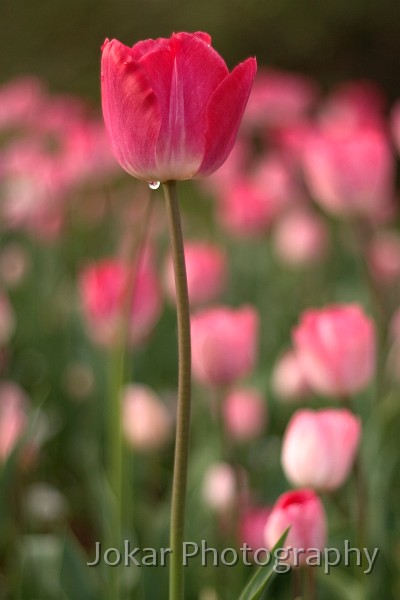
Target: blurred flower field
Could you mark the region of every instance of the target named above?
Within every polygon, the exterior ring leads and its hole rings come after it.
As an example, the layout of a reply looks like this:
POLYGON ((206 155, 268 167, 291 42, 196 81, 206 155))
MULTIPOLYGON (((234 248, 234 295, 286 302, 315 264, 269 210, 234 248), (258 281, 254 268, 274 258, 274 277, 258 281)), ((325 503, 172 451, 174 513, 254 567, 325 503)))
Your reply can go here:
MULTIPOLYGON (((346 539, 353 547, 380 549, 373 567, 339 564, 329 569, 304 565, 275 575, 265 597, 281 600, 295 598, 333 600, 396 599, 400 597, 399 430, 400 408, 400 241, 398 205, 398 153, 400 149, 400 103, 390 105, 374 82, 349 81, 325 93, 309 77, 259 67, 235 147, 224 165, 210 177, 179 184, 191 311, 193 390, 188 486, 186 540, 200 545, 203 539, 212 548, 272 548, 288 524, 293 545, 344 550, 346 539)), ((95 556, 96 543, 112 535, 114 502, 107 464, 113 460, 113 402, 120 402, 124 437, 122 538, 143 549, 168 547, 178 365, 174 281, 162 190, 124 175, 112 156, 100 113, 79 97, 49 93, 45 83, 30 75, 6 82, 0 89, 0 599, 81 600, 109 599, 110 569, 118 574, 124 599, 166 599, 168 572, 163 566, 89 567, 95 556)), ((198 554, 185 570, 187 600, 228 600, 238 597, 255 566, 243 565, 203 565, 198 554)))

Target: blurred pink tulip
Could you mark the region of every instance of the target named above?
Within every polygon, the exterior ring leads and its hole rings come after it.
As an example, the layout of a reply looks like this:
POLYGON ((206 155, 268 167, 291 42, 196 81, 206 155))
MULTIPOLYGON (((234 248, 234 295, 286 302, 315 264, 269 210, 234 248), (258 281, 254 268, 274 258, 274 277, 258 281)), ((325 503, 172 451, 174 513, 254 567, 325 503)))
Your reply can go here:
POLYGON ((256 72, 256 59, 250 58, 240 64, 230 72, 221 56, 212 48, 210 35, 202 32, 192 33, 180 32, 168 39, 146 40, 138 42, 131 49, 114 39, 105 41, 102 48, 101 74, 103 114, 114 154, 121 166, 133 176, 146 181, 156 181, 181 180, 210 174, 221 166, 232 150, 256 72))
POLYGON ((4 129, 25 127, 31 123, 33 118, 41 104, 42 97, 44 92, 40 81, 34 77, 30 76, 15 79, 0 87, 0 130, 4 129))
MULTIPOLYGON (((217 299, 222 292, 225 286, 227 278, 227 263, 225 253, 217 246, 203 242, 186 242, 184 247, 189 297, 191 306, 204 304, 217 299)), ((164 274, 165 287, 168 294, 169 298, 175 301, 175 284, 173 264, 171 255, 168 255, 165 265, 164 274)))
POLYGON ((326 544, 327 532, 326 515, 321 501, 311 488, 287 492, 281 495, 275 504, 267 521, 264 532, 265 543, 271 549, 277 542, 286 529, 291 526, 283 546, 286 550, 288 563, 297 566, 305 563, 308 558, 317 554, 311 551, 296 554, 296 549, 311 550, 323 550, 326 544))
POLYGON ((261 435, 265 429, 266 423, 266 404, 263 397, 257 390, 249 388, 238 388, 233 390, 225 397, 222 408, 222 413, 225 427, 229 435, 236 441, 249 441, 261 435))
POLYGON ((269 69, 263 69, 258 72, 245 113, 244 120, 244 125, 263 126, 274 126, 293 121, 310 109, 314 103, 318 93, 315 84, 307 78, 301 75, 269 69))
POLYGON ((350 128, 364 126, 382 126, 384 121, 385 99, 381 90, 375 83, 368 81, 353 81, 342 84, 336 89, 332 93, 323 104, 319 114, 319 120, 325 129, 334 128, 339 124, 346 128, 350 128))
POLYGON ((294 209, 280 218, 275 227, 273 240, 275 251, 280 260, 284 263, 294 267, 301 267, 315 264, 324 260, 326 256, 328 244, 328 233, 327 228, 323 220, 315 214, 309 211, 304 210, 294 209))
POLYGON ((325 308, 305 311, 301 317, 299 325, 293 330, 293 337, 295 349, 307 381, 312 390, 323 395, 341 397, 346 396, 359 392, 369 384, 375 372, 376 349, 375 328, 373 321, 365 314, 360 306, 355 304, 331 305, 325 308))
POLYGON ((400 235, 394 231, 379 231, 371 241, 367 252, 368 266, 372 274, 376 280, 382 283, 395 284, 399 282, 400 272, 400 235))
POLYGON ((3 381, 0 385, 0 463, 4 463, 26 430, 28 423, 28 408, 29 402, 27 397, 23 390, 17 384, 10 381, 3 381))
POLYGON ((275 395, 281 400, 288 402, 297 402, 310 395, 310 390, 298 357, 296 353, 290 350, 283 354, 276 363, 273 369, 272 376, 272 388, 275 395))
POLYGON ((394 162, 388 142, 381 128, 375 127, 360 127, 347 129, 341 125, 332 130, 316 132, 313 136, 309 136, 304 153, 304 172, 313 198, 330 213, 340 216, 362 216, 374 220, 385 220, 392 206, 394 197, 394 162))
POLYGON ((0 282, 8 288, 12 289, 18 286, 23 281, 26 276, 30 266, 30 260, 27 252, 23 245, 17 242, 9 242, 0 250, 0 282))
MULTIPOLYGON (((86 267, 81 273, 79 279, 79 286, 83 311, 89 334, 94 342, 103 346, 111 346, 116 343, 120 332, 122 313, 130 275, 130 269, 127 264, 117 259, 104 259, 86 267)), ((128 341, 132 344, 137 344, 143 341, 149 335, 160 315, 161 309, 161 298, 157 276, 150 259, 145 257, 134 275, 134 286, 133 297, 130 312, 128 341)))
POLYGON ((224 228, 232 234, 241 237, 261 236, 267 231, 275 217, 279 209, 276 204, 276 198, 269 194, 267 190, 259 185, 249 178, 242 177, 234 182, 234 184, 222 191, 218 199, 218 218, 224 228))
POLYGON ((259 320, 256 311, 251 306, 244 306, 238 309, 234 309, 222 306, 202 310, 191 317, 192 347, 192 361, 193 373, 200 383, 211 385, 224 385, 229 384, 246 375, 254 368, 257 355, 258 329, 259 320))
POLYGON ((235 473, 233 467, 227 463, 213 463, 207 470, 204 476, 202 487, 202 497, 207 507, 216 512, 223 513, 232 509, 236 503, 237 489, 235 473))
POLYGON ((287 478, 293 485, 301 487, 305 486, 322 491, 331 491, 341 486, 349 475, 358 448, 361 431, 360 419, 346 409, 327 409, 316 411, 303 409, 296 412, 292 417, 286 429, 284 437, 281 457, 283 469, 287 478))
POLYGON ((260 548, 265 548, 264 532, 268 519, 271 513, 271 507, 265 506, 261 506, 259 507, 250 507, 240 515, 239 526, 239 540, 241 544, 245 543, 250 547, 253 552, 260 548))
POLYGON ((167 408, 153 390, 146 385, 128 385, 124 390, 122 399, 123 405, 123 428, 126 440, 132 447, 140 451, 153 451, 162 448, 168 441, 171 435, 172 423, 171 416, 167 408))
POLYGON ((12 306, 7 296, 0 290, 0 348, 8 343, 13 335, 16 327, 16 317, 12 306))

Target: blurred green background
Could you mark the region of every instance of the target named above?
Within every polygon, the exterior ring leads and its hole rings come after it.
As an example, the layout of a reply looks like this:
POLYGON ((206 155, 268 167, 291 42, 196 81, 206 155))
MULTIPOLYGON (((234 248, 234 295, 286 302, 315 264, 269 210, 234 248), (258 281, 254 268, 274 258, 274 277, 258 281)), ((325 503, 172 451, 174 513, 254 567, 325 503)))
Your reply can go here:
POLYGON ((327 86, 348 78, 370 78, 383 86, 391 100, 399 95, 399 37, 400 3, 393 0, 275 0, 205 0, 201 1, 127 0, 13 0, 2 3, 0 22, 0 78, 4 80, 18 74, 33 73, 44 77, 55 91, 69 91, 82 93, 90 98, 98 98, 98 66, 100 54, 99 48, 105 37, 116 37, 128 45, 148 37, 169 36, 172 31, 187 30, 205 30, 212 35, 216 49, 225 57, 230 65, 249 55, 256 55, 261 64, 299 71, 315 76, 320 83, 327 86))

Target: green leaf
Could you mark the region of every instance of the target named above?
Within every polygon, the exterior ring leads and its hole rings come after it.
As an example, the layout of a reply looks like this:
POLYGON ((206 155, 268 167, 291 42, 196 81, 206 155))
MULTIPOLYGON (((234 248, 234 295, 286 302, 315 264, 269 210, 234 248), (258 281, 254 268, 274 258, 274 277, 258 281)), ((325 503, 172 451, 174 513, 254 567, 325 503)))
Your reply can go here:
POLYGON ((97 600, 99 596, 90 568, 86 564, 86 558, 72 534, 67 534, 64 539, 63 551, 60 572, 60 586, 66 597, 70 600, 97 600))
MULTIPOLYGON (((271 564, 259 567, 259 568, 250 580, 240 595, 239 600, 258 600, 261 596, 266 587, 276 573, 274 569, 275 564, 272 560, 271 564)), ((281 548, 286 538, 290 528, 288 528, 277 542, 271 552, 271 556, 279 548, 281 548)))

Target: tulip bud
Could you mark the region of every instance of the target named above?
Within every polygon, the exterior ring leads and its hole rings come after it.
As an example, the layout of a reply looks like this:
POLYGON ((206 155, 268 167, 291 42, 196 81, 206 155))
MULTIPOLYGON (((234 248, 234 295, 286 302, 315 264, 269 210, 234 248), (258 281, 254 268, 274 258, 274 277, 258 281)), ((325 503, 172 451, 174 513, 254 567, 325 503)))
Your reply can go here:
MULTIPOLYGON (((226 267, 226 258, 224 253, 216 246, 210 244, 199 242, 193 242, 191 243, 186 243, 184 248, 189 298, 191 305, 200 305, 215 300, 222 292, 227 278, 226 267)), ((176 297, 174 273, 173 263, 171 255, 169 255, 166 262, 165 269, 165 286, 169 297, 175 302, 176 297)))
POLYGON ((222 411, 225 428, 232 438, 237 441, 249 441, 259 436, 263 431, 265 427, 266 417, 266 406, 263 397, 257 390, 246 388, 239 388, 231 391, 225 399, 223 404, 222 411))
POLYGON ((234 470, 228 463, 216 463, 208 468, 203 479, 202 494, 205 503, 212 511, 221 512, 231 510, 235 503, 237 491, 236 480, 234 470))
POLYGON ((283 546, 286 550, 287 562, 295 566, 304 564, 309 557, 315 555, 315 552, 307 551, 313 549, 322 550, 326 544, 327 530, 325 511, 319 497, 310 488, 287 492, 281 495, 274 506, 268 519, 264 532, 265 541, 269 549, 273 547, 288 527, 290 528, 283 546), (295 552, 301 549, 305 552, 295 552))
POLYGON ((301 487, 305 486, 323 491, 334 490, 343 484, 349 474, 358 448, 361 430, 360 420, 349 411, 345 409, 326 409, 321 411, 303 410, 298 410, 291 419, 287 427, 284 437, 282 451, 282 466, 287 477, 293 485, 301 487))
POLYGON ((238 309, 232 309, 220 306, 198 312, 192 316, 191 322, 192 344, 192 364, 194 376, 202 383, 210 385, 222 385, 231 383, 247 374, 254 368, 256 359, 258 331, 258 316, 255 310, 248 305, 238 309))
POLYGON ((328 240, 328 236, 326 227, 323 221, 319 217, 308 211, 302 210, 294 210, 280 218, 276 226, 274 233, 274 244, 275 252, 282 262, 294 267, 308 266, 323 261, 326 255, 328 240))
POLYGON ((361 307, 355 304, 335 305, 320 309, 305 311, 293 333, 295 349, 308 384, 314 391, 323 395, 342 397, 356 393, 367 386, 373 377, 375 369, 375 329, 373 321, 365 315, 361 307))
POLYGON ((272 387, 273 391, 280 400, 291 402, 296 402, 306 397, 310 392, 309 387, 306 381, 305 376, 296 353, 292 351, 288 351, 279 358, 273 369, 272 376, 272 387))
POLYGON ((163 447, 170 437, 171 431, 171 417, 166 407, 159 398, 149 387, 142 385, 131 385, 126 387, 123 396, 123 428, 126 439, 131 446, 138 450, 145 451, 153 451, 163 447))

